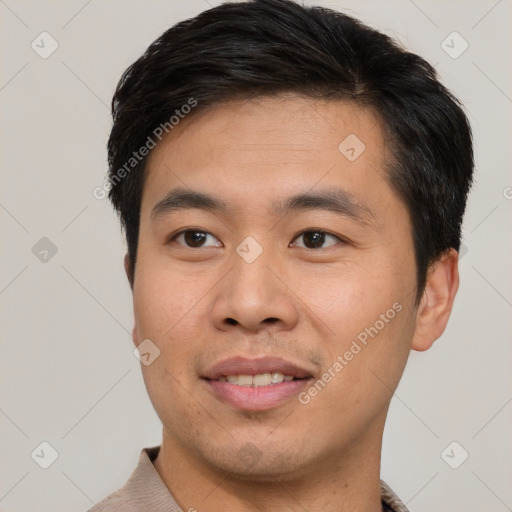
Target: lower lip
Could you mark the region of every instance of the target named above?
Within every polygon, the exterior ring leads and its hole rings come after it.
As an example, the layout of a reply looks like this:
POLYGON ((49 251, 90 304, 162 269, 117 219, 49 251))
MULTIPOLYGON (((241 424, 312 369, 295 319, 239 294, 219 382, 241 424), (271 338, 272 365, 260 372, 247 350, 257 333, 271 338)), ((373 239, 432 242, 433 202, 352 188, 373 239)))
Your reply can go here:
POLYGON ((274 408, 282 404, 294 396, 298 395, 308 384, 311 379, 305 379, 286 381, 281 383, 258 387, 234 385, 224 381, 210 380, 204 380, 216 396, 222 401, 242 410, 249 411, 261 411, 274 408))

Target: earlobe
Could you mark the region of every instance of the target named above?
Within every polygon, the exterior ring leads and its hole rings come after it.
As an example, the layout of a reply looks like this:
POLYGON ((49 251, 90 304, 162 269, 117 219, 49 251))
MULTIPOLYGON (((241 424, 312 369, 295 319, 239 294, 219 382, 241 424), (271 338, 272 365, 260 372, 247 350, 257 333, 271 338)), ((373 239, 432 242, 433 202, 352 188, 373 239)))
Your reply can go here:
POLYGON ((455 249, 451 249, 429 268, 425 289, 417 311, 415 332, 411 348, 418 351, 423 351, 429 349, 435 341, 441 336, 445 329, 450 316, 459 283, 458 264, 458 254, 455 249))

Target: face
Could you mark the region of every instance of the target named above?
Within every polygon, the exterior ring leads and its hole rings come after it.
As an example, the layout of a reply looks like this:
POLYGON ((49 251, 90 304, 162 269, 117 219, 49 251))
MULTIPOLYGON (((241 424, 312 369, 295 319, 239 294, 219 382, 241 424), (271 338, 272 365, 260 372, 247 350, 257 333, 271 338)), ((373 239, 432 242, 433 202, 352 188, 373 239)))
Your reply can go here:
POLYGON ((380 122, 372 112, 346 102, 312 100, 290 95, 227 103, 182 121, 153 151, 149 158, 141 208, 140 233, 134 283, 135 345, 149 339, 161 353, 151 364, 141 366, 148 392, 164 428, 164 441, 179 448, 199 463, 228 471, 243 478, 272 479, 303 475, 315 468, 337 464, 342 453, 345 458, 372 450, 381 437, 389 401, 403 371, 415 329, 416 272, 411 225, 406 207, 393 192, 386 177, 387 148, 380 122))

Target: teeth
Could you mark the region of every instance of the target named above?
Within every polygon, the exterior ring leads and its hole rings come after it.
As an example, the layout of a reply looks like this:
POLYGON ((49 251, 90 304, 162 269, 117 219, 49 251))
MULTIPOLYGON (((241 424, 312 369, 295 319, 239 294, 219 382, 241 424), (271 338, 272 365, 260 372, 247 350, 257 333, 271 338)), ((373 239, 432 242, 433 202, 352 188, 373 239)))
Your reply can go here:
POLYGON ((253 377, 249 375, 238 375, 238 380, 237 384, 240 385, 245 386, 249 386, 253 385, 253 377))
MULTIPOLYGON (((249 385, 260 386, 266 386, 270 385, 271 381, 271 377, 270 373, 263 373, 265 374, 260 374, 253 376, 250 380, 253 382, 248 382, 249 385)), ((240 384, 246 381, 242 381, 241 376, 239 376, 238 383, 240 384)))
MULTIPOLYGON (((275 372, 271 374, 271 383, 274 384, 283 382, 286 378, 283 374, 278 372, 275 372)), ((293 378, 292 376, 287 376, 292 378, 290 380, 294 379, 293 378)))
POLYGON ((285 375, 278 372, 273 372, 271 373, 266 373, 254 375, 229 375, 225 377, 221 377, 217 380, 224 382, 228 382, 234 385, 260 387, 281 383, 284 381, 290 381, 294 379, 294 377, 290 375, 285 375))

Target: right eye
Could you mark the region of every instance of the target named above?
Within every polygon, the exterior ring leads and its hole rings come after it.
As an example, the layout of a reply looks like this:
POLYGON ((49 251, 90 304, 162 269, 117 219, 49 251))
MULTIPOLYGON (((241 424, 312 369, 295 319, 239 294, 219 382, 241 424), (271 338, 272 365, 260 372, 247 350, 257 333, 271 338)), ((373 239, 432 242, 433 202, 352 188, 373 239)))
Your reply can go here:
MULTIPOLYGON (((212 235, 205 231, 193 229, 186 229, 188 230, 183 230, 177 233, 170 238, 169 242, 177 242, 181 245, 190 248, 213 247, 211 246, 205 245, 205 241, 210 237, 217 239, 212 235)), ((221 246, 223 245, 219 242, 220 245, 212 245, 215 246, 221 246)))

